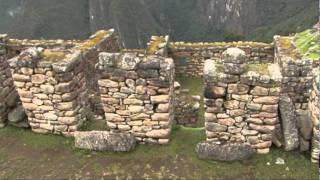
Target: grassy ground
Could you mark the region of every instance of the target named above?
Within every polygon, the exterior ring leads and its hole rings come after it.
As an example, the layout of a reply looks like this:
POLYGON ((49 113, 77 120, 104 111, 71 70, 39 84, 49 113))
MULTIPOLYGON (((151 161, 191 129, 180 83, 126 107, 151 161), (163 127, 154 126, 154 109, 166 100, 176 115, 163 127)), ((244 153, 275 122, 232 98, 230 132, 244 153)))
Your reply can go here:
POLYGON ((9 127, 0 130, 0 179, 8 179, 27 178, 31 179, 48 178, 56 179, 65 178, 78 179, 76 178, 111 179, 205 179, 295 179, 299 180, 304 179, 317 179, 317 169, 316 165, 311 163, 308 157, 296 152, 287 152, 277 149, 272 149, 271 153, 267 155, 255 155, 252 159, 242 162, 226 163, 202 160, 198 159, 194 150, 197 143, 205 139, 204 129, 176 127, 173 132, 171 144, 166 146, 150 145, 139 145, 133 152, 127 153, 121 153, 93 152, 74 149, 73 139, 50 135, 39 135, 26 130, 9 127), (284 158, 286 165, 276 165, 275 161, 277 157, 284 158))
POLYGON ((299 33, 295 36, 295 44, 297 47, 300 53, 306 58, 314 60, 320 60, 320 33, 312 30, 306 30, 306 31, 299 33))
POLYGON ((201 96, 200 107, 199 116, 198 121, 196 126, 199 127, 203 127, 204 125, 204 113, 203 94, 204 91, 203 88, 204 87, 203 82, 203 78, 201 77, 192 77, 180 75, 176 77, 176 81, 178 81, 181 85, 181 89, 189 89, 188 95, 191 96, 201 96))

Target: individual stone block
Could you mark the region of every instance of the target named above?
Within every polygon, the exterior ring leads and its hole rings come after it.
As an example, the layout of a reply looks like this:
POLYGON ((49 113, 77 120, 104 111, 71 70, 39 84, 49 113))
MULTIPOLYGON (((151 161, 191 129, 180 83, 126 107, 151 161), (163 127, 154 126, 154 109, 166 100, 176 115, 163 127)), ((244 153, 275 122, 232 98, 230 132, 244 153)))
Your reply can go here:
POLYGON ((103 131, 91 131, 89 132, 77 132, 74 134, 75 140, 75 146, 76 148, 92 150, 97 151, 104 151, 121 152, 125 152, 133 150, 135 148, 136 142, 135 138, 132 134, 124 133, 115 133, 103 131))
POLYGON ((284 144, 285 150, 290 151, 298 148, 299 146, 299 142, 298 133, 296 116, 294 110, 293 102, 292 101, 288 95, 283 94, 280 99, 280 104, 279 102, 281 117, 281 121, 284 137, 284 144))
POLYGON ((197 154, 200 159, 205 159, 221 161, 239 161, 249 159, 255 152, 255 151, 250 145, 246 144, 235 143, 217 144, 213 142, 202 142, 197 145, 196 150, 197 154))

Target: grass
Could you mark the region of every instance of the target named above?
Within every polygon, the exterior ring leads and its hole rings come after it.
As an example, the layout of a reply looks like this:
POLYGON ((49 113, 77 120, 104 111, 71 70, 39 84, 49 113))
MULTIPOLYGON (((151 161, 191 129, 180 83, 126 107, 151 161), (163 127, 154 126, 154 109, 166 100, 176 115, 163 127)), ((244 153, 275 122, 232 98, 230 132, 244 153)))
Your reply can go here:
POLYGON ((288 56, 293 58, 296 59, 301 57, 300 53, 298 53, 296 48, 293 42, 293 38, 291 37, 280 37, 279 40, 280 45, 283 50, 288 56))
POLYGON ((155 37, 157 38, 153 41, 152 42, 150 45, 147 50, 147 54, 155 54, 158 49, 159 49, 159 45, 166 42, 165 37, 159 36, 160 37, 155 37))
POLYGON ((294 41, 295 44, 299 51, 303 56, 305 58, 313 60, 320 60, 320 33, 314 30, 310 30, 310 29, 303 32, 296 34, 294 41))
POLYGON ((241 41, 237 42, 213 42, 195 43, 170 43, 170 48, 183 47, 191 47, 195 48, 200 47, 216 47, 227 46, 244 47, 242 46, 257 47, 255 48, 259 47, 263 48, 266 47, 270 47, 271 49, 272 45, 271 44, 260 42, 256 42, 246 41, 244 42, 241 41))
POLYGON ((266 155, 256 155, 247 161, 228 163, 204 160, 198 159, 195 149, 197 143, 205 139, 205 133, 203 128, 191 128, 175 127, 171 135, 172 139, 169 145, 162 146, 156 145, 138 145, 134 151, 126 153, 97 152, 73 149, 73 139, 50 135, 37 135, 27 130, 23 130, 9 127, 0 130, 0 143, 2 147, 0 150, 0 178, 10 179, 21 178, 49 177, 54 178, 84 178, 95 179, 103 177, 105 178, 136 179, 142 178, 147 179, 159 179, 163 178, 180 179, 317 179, 317 166, 309 161, 310 157, 296 152, 286 152, 280 149, 272 149, 270 154, 266 155), (284 165, 276 165, 275 162, 278 157, 283 158, 287 164, 284 165))
POLYGON ((268 66, 269 68, 269 65, 267 64, 248 64, 246 67, 246 72, 253 71, 263 75, 268 75, 270 74, 268 66))
POLYGON ((95 32, 97 33, 93 35, 93 37, 79 45, 79 49, 82 50, 86 50, 90 49, 94 47, 98 44, 105 38, 109 35, 111 34, 109 33, 111 32, 102 30, 97 32, 95 32))
POLYGON ((66 56, 66 52, 58 51, 50 50, 46 49, 42 54, 42 58, 46 61, 53 62, 55 62, 63 60, 66 56))

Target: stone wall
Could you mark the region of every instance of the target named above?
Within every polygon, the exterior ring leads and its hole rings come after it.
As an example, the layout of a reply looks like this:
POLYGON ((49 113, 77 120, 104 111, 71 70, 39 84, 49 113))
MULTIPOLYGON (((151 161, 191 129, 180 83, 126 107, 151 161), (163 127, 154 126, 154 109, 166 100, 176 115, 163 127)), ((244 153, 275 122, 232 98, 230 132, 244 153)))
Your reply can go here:
POLYGON ((39 133, 50 133, 70 135, 78 129, 82 122, 86 120, 86 114, 88 105, 87 86, 85 78, 85 71, 86 64, 80 51, 73 51, 67 50, 63 51, 59 50, 52 50, 40 48, 29 48, 16 57, 9 60, 15 86, 22 102, 23 107, 25 110, 28 117, 28 121, 33 131, 39 133))
POLYGON ((60 39, 52 40, 30 40, 26 39, 22 40, 16 39, 8 39, 7 43, 8 57, 11 58, 18 55, 23 51, 29 48, 34 47, 40 47, 48 49, 54 49, 58 48, 65 49, 70 49, 76 46, 78 44, 83 42, 79 40, 64 40, 60 39))
POLYGON ((204 95, 205 101, 205 122, 207 141, 220 144, 229 143, 233 143, 250 144, 252 148, 256 149, 258 153, 268 153, 272 143, 272 134, 275 128, 279 124, 278 105, 280 91, 281 75, 278 65, 261 64, 257 65, 251 64, 246 64, 247 58, 244 51, 237 48, 228 48, 222 55, 222 63, 220 64, 213 60, 206 60, 204 68, 205 91, 204 95))
POLYGON ((309 106, 308 106, 313 85, 313 68, 318 66, 315 61, 303 59, 296 48, 293 42, 294 38, 292 37, 285 37, 275 36, 274 40, 275 48, 275 63, 279 64, 283 78, 281 88, 281 97, 288 97, 286 101, 291 103, 284 102, 283 108, 279 108, 282 115, 282 128, 284 140, 283 144, 285 149, 288 150, 300 149, 300 151, 310 151, 310 143, 312 135, 312 123, 309 114, 309 106), (287 105, 291 107, 287 111, 286 109, 287 105))
POLYGON ((99 62, 96 66, 100 72, 98 83, 100 88, 100 95, 108 127, 113 131, 130 132, 136 137, 137 141, 144 143, 148 143, 165 144, 169 142, 169 137, 174 116, 173 110, 174 90, 174 65, 172 59, 152 55, 148 57, 144 54, 132 52, 133 53, 101 53, 99 62))
POLYGON ((320 132, 319 128, 320 112, 320 71, 317 67, 317 69, 314 69, 314 73, 313 90, 312 90, 309 104, 310 114, 311 119, 313 123, 313 130, 312 149, 312 155, 311 153, 312 161, 315 162, 319 162, 320 146, 320 132))
POLYGON ((81 50, 83 58, 86 62, 86 66, 85 70, 87 83, 89 88, 88 90, 89 96, 89 101, 94 114, 99 115, 104 115, 103 108, 102 109, 98 91, 97 76, 95 70, 95 66, 98 62, 99 57, 98 57, 100 52, 119 52, 122 48, 119 41, 118 36, 115 34, 113 29, 106 31, 102 30, 97 32, 93 35, 87 40, 83 42, 78 44, 75 48, 81 50))
POLYGON ((169 55, 174 59, 176 66, 176 74, 183 74, 191 76, 202 76, 204 63, 206 59, 216 60, 217 61, 221 60, 221 54, 227 49, 231 47, 236 47, 241 49, 245 51, 246 53, 248 63, 272 63, 273 61, 274 48, 273 48, 272 44, 259 43, 253 42, 239 42, 227 43, 223 42, 211 43, 171 43, 169 47, 169 55))

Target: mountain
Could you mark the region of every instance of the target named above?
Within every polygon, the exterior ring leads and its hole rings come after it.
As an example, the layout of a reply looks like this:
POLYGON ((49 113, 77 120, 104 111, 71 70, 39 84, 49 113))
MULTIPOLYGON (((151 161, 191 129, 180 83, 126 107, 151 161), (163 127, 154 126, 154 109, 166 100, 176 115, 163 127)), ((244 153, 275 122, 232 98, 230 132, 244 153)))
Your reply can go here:
POLYGON ((239 39, 266 41, 271 41, 274 34, 281 34, 285 35, 309 28, 317 21, 318 5, 318 0, 63 0, 0 0, 0 33, 8 33, 11 37, 22 38, 46 38, 81 39, 86 38, 95 31, 100 29, 115 28, 119 34, 125 47, 132 48, 146 47, 145 46, 151 35, 160 35, 169 34, 174 41, 217 41, 239 39))

